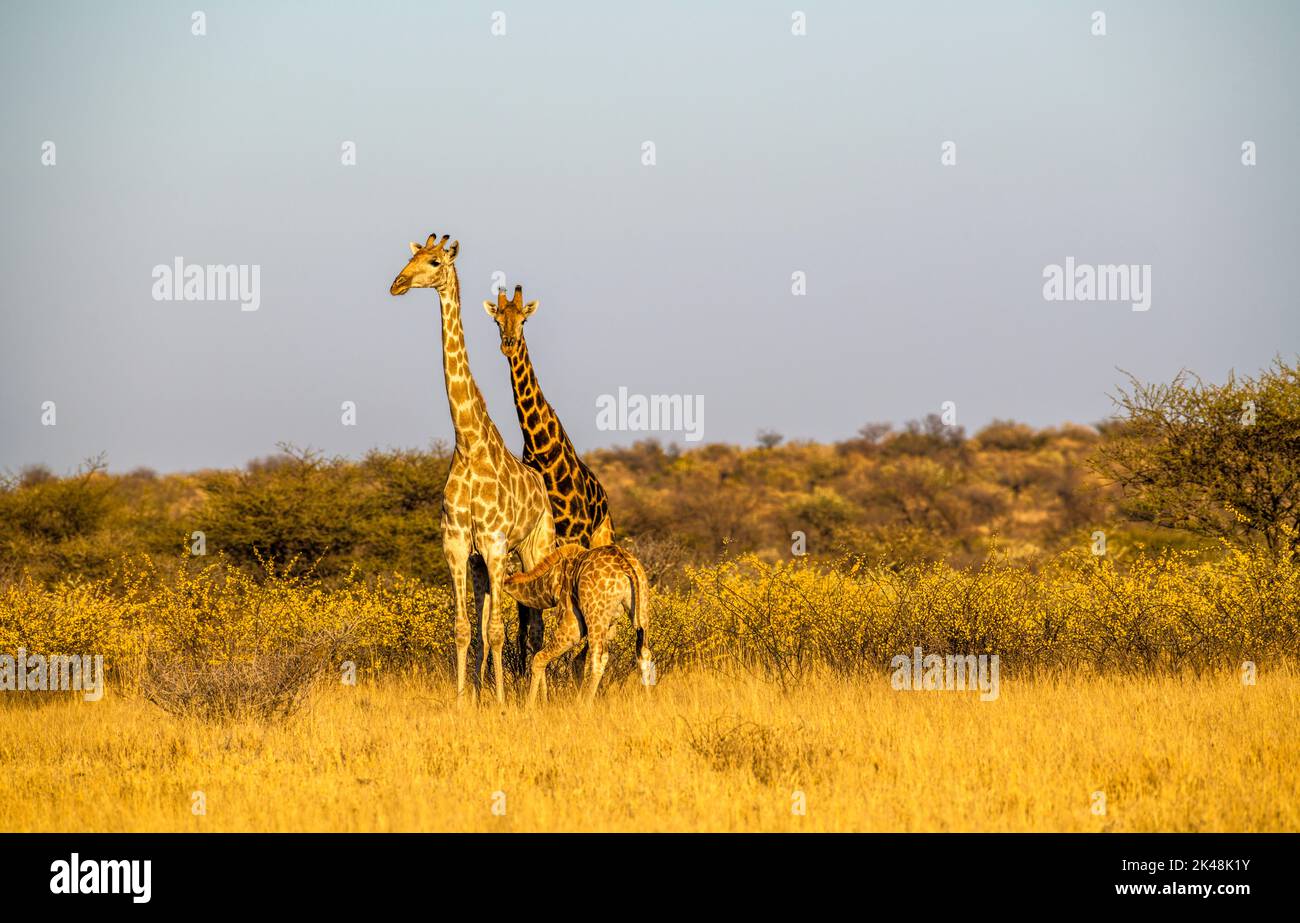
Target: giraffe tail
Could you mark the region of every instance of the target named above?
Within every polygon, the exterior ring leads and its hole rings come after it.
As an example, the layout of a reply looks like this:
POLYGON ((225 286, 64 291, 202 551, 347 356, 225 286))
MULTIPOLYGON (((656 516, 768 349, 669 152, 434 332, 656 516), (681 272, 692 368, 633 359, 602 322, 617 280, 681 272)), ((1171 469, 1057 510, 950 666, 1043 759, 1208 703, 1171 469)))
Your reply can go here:
POLYGON ((611 546, 616 547, 622 559, 631 589, 631 618, 635 636, 636 657, 642 676, 642 680, 647 689, 654 683, 653 664, 647 640, 650 596, 648 581, 644 570, 632 555, 617 546, 611 546))

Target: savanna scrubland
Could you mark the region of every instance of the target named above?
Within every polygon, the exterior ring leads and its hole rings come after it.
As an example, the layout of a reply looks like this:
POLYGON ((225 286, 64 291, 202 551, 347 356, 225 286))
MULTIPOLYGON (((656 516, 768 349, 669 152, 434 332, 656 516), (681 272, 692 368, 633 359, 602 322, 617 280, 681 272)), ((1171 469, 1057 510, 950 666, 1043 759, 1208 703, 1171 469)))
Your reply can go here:
POLYGON ((70 692, 0 695, 0 807, 10 830, 1297 830, 1300 747, 1288 730, 1300 700, 1294 661, 1300 629, 1300 380, 1282 360, 1258 376, 1214 385, 1184 375, 1168 385, 1129 384, 1106 424, 1043 429, 1000 420, 970 435, 933 417, 898 428, 872 424, 838 444, 788 443, 766 432, 755 447, 711 445, 686 452, 650 441, 585 456, 608 490, 618 538, 640 556, 655 586, 650 636, 657 681, 648 694, 634 674, 626 630, 612 655, 610 689, 590 710, 575 703, 557 664, 552 703, 533 712, 457 703, 450 687, 450 605, 437 525, 447 449, 375 451, 354 461, 290 447, 236 471, 107 473, 99 459, 61 477, 37 466, 12 474, 0 492, 0 652, 102 653, 111 691, 93 704, 70 692), (890 659, 918 648, 931 653, 999 656, 1002 690, 994 702, 970 692, 896 692, 890 659))

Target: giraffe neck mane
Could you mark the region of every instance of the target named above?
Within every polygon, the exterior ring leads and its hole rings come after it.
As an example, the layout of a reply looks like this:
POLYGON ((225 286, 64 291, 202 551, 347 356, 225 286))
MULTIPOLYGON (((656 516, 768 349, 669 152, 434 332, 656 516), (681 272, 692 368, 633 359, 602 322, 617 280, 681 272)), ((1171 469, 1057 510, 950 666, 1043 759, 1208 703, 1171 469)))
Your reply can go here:
POLYGON ((441 307, 443 359, 445 384, 455 436, 456 449, 464 454, 493 445, 505 445, 488 414, 484 399, 470 371, 463 330, 458 276, 453 268, 446 292, 438 290, 441 307))

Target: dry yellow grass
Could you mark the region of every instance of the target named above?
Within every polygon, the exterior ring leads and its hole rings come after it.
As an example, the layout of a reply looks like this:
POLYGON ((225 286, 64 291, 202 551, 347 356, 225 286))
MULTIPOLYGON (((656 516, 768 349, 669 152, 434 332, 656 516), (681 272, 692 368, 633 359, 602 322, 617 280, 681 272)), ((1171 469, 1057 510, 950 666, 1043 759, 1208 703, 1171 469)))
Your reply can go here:
POLYGON ((984 703, 973 693, 893 692, 885 675, 815 680, 783 694, 776 685, 688 671, 671 673, 647 698, 638 687, 615 688, 590 710, 563 700, 535 712, 454 706, 444 685, 411 679, 319 688, 306 711, 283 722, 215 724, 171 717, 136 697, 109 694, 98 704, 61 696, 38 706, 0 695, 0 816, 4 830, 24 831, 1300 831, 1300 747, 1293 725, 1300 708, 1300 673, 1283 670, 1261 673, 1257 686, 1244 687, 1235 676, 1049 676, 1023 680, 1004 674, 1000 700, 984 703), (1107 794, 1106 817, 1090 812, 1094 791, 1107 794), (791 813, 794 791, 806 793, 807 816, 791 813), (192 814, 192 792, 205 793, 207 815, 192 814), (505 814, 493 814, 494 792, 505 793, 505 814))

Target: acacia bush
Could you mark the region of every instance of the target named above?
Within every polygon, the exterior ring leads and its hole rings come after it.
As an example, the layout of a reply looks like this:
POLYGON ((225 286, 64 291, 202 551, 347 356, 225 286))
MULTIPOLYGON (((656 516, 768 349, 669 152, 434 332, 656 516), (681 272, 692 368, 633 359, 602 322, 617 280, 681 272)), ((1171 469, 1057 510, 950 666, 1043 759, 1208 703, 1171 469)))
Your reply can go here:
POLYGON ((190 715, 209 720, 224 720, 250 716, 266 720, 287 717, 303 706, 314 682, 330 670, 341 637, 329 633, 298 640, 287 650, 211 661, 170 653, 149 654, 141 684, 142 696, 169 713, 182 716, 190 715))
MULTIPOLYGON (((1273 556, 1231 548, 1222 555, 1202 560, 1189 551, 1137 556, 1123 566, 1108 558, 1068 551, 1035 572, 994 559, 975 567, 956 568, 944 563, 919 563, 896 569, 846 558, 835 568, 801 560, 774 564, 752 555, 691 570, 689 591, 656 596, 650 639, 660 673, 689 663, 731 672, 753 672, 788 687, 823 669, 846 676, 887 669, 892 658, 919 646, 928 654, 997 654, 1007 669, 1154 670, 1236 668, 1245 660, 1276 663, 1300 651, 1300 555, 1273 556)), ((614 654, 615 662, 630 662, 630 649, 614 654)))
POLYGON ((1106 488, 1085 464, 1101 436, 1093 429, 1077 426, 1040 430, 1000 420, 968 439, 962 431, 931 417, 897 430, 885 424, 863 426, 861 437, 829 445, 794 441, 752 449, 717 444, 681 452, 646 442, 589 453, 587 460, 607 489, 619 533, 633 537, 672 537, 697 565, 717 560, 722 552, 754 552, 772 561, 789 555, 793 533, 802 531, 809 556, 828 562, 849 551, 900 563, 947 560, 960 566, 978 564, 989 555, 995 536, 1003 553, 1029 564, 1072 546, 1082 546, 1093 529, 1105 528, 1111 537, 1140 539, 1150 546, 1186 544, 1186 536, 1143 525, 1136 531, 1116 519, 1114 504, 1118 492, 1106 488))
POLYGON ((1138 519, 1249 545, 1260 545, 1272 554, 1294 551, 1300 543, 1300 365, 1280 359, 1256 377, 1230 377, 1222 384, 1208 383, 1184 371, 1169 383, 1148 384, 1131 377, 1129 387, 1114 398, 1122 416, 1090 462, 1097 472, 1122 488, 1124 513, 1138 519))
MULTIPOLYGON (((803 533, 808 555, 827 562, 848 551, 899 563, 946 560, 963 567, 988 557, 995 537, 1002 553, 1028 565, 1071 546, 1082 547, 1096 527, 1117 539, 1140 539, 1150 546, 1205 546, 1191 534, 1142 521, 1136 527, 1117 521, 1114 489, 1107 489, 1085 463, 1101 437, 1088 427, 1035 430, 1029 439, 1021 425, 997 422, 971 439, 931 419, 901 429, 864 427, 868 435, 832 445, 790 442, 752 448, 713 444, 683 451, 651 441, 585 455, 609 493, 618 538, 678 549, 682 562, 707 563, 727 554, 751 551, 772 559, 788 556, 797 531, 803 533)), ((364 576, 406 572, 436 583, 448 580, 440 533, 442 491, 451 457, 448 447, 436 444, 425 450, 375 450, 354 461, 284 445, 280 453, 236 469, 162 475, 146 470, 110 475, 100 468, 61 478, 39 469, 0 482, 0 580, 25 573, 50 583, 73 575, 106 577, 122 554, 148 554, 162 558, 190 548, 201 531, 209 555, 220 554, 257 575, 260 561, 310 561, 318 579, 334 584, 355 569, 364 576)))
POLYGON ((58 478, 42 466, 29 467, 14 478, 0 479, 0 577, 16 575, 22 568, 34 562, 43 574, 103 569, 119 552, 95 539, 103 533, 111 506, 111 482, 103 473, 102 458, 86 462, 73 476, 58 478))
POLYGON ((294 558, 312 562, 317 579, 337 582, 355 568, 366 574, 418 573, 433 581, 447 578, 439 528, 442 492, 450 456, 446 449, 373 451, 355 462, 285 445, 280 455, 254 461, 244 468, 162 476, 142 468, 123 475, 108 475, 100 464, 63 479, 37 468, 0 482, 0 580, 27 576, 51 583, 73 576, 107 577, 122 557, 140 553, 163 557, 192 548, 196 531, 203 534, 206 554, 218 554, 258 575, 263 560, 282 564, 294 558))
MULTIPOLYGON (((659 676, 690 665, 731 675, 754 673, 790 689, 820 671, 857 677, 887 670, 891 658, 919 646, 928 654, 998 654, 1007 673, 1045 669, 1129 670, 1234 669, 1244 660, 1274 665, 1300 650, 1300 556, 1232 548, 1212 559, 1181 551, 1137 556, 1125 565, 1079 552, 1064 553, 1034 572, 996 559, 968 568, 925 562, 897 568, 845 557, 833 567, 804 559, 774 564, 751 554, 688 570, 686 586, 653 591, 648 637, 659 676)), ((114 686, 146 696, 169 710, 218 718, 246 712, 272 717, 296 708, 316 680, 338 681, 344 661, 355 663, 360 679, 406 669, 450 677, 453 663, 451 600, 446 589, 414 578, 347 578, 333 586, 272 566, 258 580, 221 559, 199 566, 190 558, 162 568, 146 558, 109 579, 66 581, 51 587, 27 579, 0 587, 0 649, 50 653, 103 653, 114 686)), ((612 682, 636 682, 630 629, 619 623, 609 669, 612 682)))
POLYGON ((112 575, 101 579, 70 578, 52 585, 26 578, 0 586, 0 651, 12 652, 21 647, 30 653, 103 655, 108 679, 121 691, 141 694, 170 712, 211 718, 283 716, 298 708, 314 682, 331 675, 339 682, 344 663, 350 661, 361 679, 385 669, 417 665, 444 668, 451 664, 451 601, 446 589, 399 576, 363 579, 350 575, 333 587, 314 579, 312 574, 270 564, 256 577, 222 557, 203 563, 185 557, 162 567, 143 557, 122 562, 112 575))

